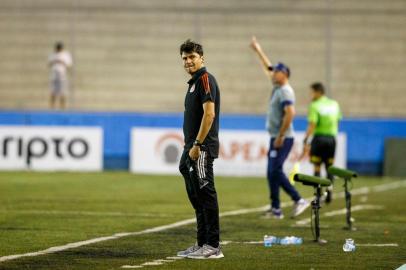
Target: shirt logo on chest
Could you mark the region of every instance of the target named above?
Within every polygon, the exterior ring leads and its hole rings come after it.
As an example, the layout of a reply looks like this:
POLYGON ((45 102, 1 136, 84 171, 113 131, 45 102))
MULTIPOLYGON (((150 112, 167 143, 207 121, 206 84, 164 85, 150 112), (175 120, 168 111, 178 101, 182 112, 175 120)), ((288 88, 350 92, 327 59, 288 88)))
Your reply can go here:
POLYGON ((195 84, 193 84, 189 91, 190 93, 194 92, 195 88, 195 84))

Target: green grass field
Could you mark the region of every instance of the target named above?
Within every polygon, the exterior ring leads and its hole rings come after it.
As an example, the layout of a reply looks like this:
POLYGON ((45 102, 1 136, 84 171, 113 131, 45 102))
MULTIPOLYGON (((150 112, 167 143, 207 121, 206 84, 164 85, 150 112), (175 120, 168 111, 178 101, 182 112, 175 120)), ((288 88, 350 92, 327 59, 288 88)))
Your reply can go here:
MULTIPOLYGON (((52 247, 124 232, 135 232, 192 218, 193 212, 186 196, 183 181, 180 177, 166 176, 148 176, 117 172, 91 173, 55 173, 1 172, 0 177, 0 257, 39 251, 52 247)), ((313 243, 310 228, 294 226, 296 221, 310 217, 310 209, 296 219, 273 220, 261 219, 261 212, 221 217, 222 241, 232 241, 223 246, 224 259, 199 261, 185 259, 165 262, 161 265, 151 266, 144 265, 143 269, 351 269, 395 269, 406 263, 406 184, 386 190, 369 188, 369 193, 353 195, 353 206, 368 205, 378 208, 357 211, 353 213, 358 230, 353 232, 342 230, 345 223, 345 215, 322 216, 326 213, 344 208, 344 198, 336 198, 333 203, 321 209, 322 237, 330 242, 323 246, 313 243), (294 235, 304 237, 304 244, 297 246, 274 246, 266 249, 262 244, 245 244, 249 241, 261 241, 264 234, 280 236, 294 235), (341 249, 346 238, 353 238, 358 246, 356 252, 346 253, 341 249), (390 244, 399 245, 381 247, 364 244, 390 244)), ((43 255, 0 261, 0 269, 122 269, 125 264, 134 267, 171 256, 194 242, 194 223, 158 232, 128 236, 43 255)), ((265 206, 268 202, 268 191, 265 179, 229 178, 217 177, 216 182, 221 212, 265 206)), ((391 184, 401 179, 362 178, 354 180, 354 189, 391 184)), ((313 192, 311 188, 296 184, 304 197, 310 197, 313 192)), ((343 191, 341 180, 337 180, 335 193, 343 191)), ((285 207, 284 212, 287 217, 291 207, 285 207)), ((288 198, 284 195, 281 201, 288 202, 288 198)))

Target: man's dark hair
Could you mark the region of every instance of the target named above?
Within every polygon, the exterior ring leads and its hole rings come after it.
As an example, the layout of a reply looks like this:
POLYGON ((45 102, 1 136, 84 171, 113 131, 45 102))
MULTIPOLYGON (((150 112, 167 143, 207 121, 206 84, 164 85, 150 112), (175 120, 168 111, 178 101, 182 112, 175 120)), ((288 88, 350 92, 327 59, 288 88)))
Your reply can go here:
POLYGON ((311 89, 316 92, 323 94, 325 94, 325 89, 323 84, 319 82, 314 82, 316 83, 311 84, 311 89))
POLYGON ((183 52, 187 53, 191 53, 195 52, 199 54, 201 56, 203 56, 203 49, 202 45, 193 41, 189 39, 188 38, 180 47, 180 54, 182 55, 183 52))
POLYGON ((55 43, 55 50, 58 52, 62 50, 63 50, 64 46, 63 42, 59 41, 55 43))

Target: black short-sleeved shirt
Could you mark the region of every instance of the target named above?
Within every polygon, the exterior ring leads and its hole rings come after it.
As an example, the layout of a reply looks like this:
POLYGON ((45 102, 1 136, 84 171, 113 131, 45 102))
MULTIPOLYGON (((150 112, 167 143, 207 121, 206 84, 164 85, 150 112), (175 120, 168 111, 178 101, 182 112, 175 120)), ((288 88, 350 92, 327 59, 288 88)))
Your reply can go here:
POLYGON ((185 99, 185 105, 183 129, 185 145, 186 150, 191 148, 198 134, 203 116, 203 103, 210 101, 215 103, 215 118, 210 130, 203 143, 212 158, 217 158, 219 150, 219 141, 218 137, 219 127, 220 105, 220 91, 218 87, 216 79, 212 75, 207 72, 205 67, 199 69, 188 82, 188 87, 185 99))

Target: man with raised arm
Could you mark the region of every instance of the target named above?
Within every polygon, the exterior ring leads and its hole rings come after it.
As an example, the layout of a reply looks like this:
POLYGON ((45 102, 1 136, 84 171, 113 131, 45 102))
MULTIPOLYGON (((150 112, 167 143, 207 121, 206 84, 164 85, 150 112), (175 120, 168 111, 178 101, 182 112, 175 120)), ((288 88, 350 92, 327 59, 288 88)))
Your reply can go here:
POLYGON ((267 129, 270 135, 270 142, 268 154, 268 161, 267 176, 270 192, 271 206, 269 210, 265 213, 265 217, 280 219, 284 218, 280 205, 280 186, 289 195, 294 202, 294 205, 291 217, 295 217, 301 214, 310 205, 309 202, 302 198, 295 188, 291 184, 283 171, 283 166, 292 148, 294 141, 294 136, 293 121, 295 114, 295 109, 294 105, 295 99, 294 89, 289 84, 290 71, 289 67, 280 62, 273 66, 264 52, 255 37, 252 37, 251 46, 261 61, 262 67, 266 75, 273 82, 273 88, 269 102, 266 124, 267 129))

